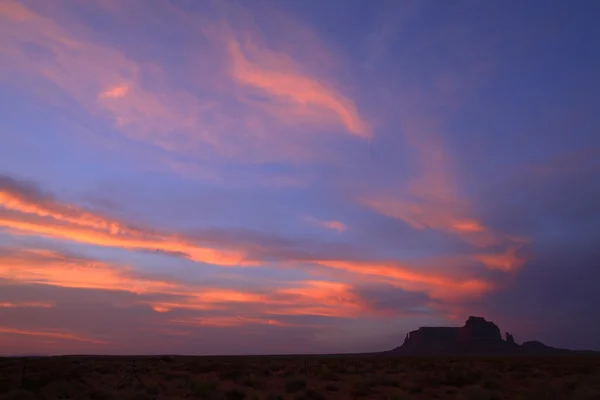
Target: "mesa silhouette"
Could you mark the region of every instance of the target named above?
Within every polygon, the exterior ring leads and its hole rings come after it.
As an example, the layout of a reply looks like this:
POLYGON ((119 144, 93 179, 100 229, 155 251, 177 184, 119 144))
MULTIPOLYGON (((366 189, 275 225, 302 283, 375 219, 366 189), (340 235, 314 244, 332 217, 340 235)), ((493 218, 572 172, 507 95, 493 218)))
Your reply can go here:
POLYGON ((600 355, 600 353, 592 351, 579 351, 550 347, 538 341, 528 341, 518 345, 510 333, 505 332, 505 339, 502 338, 500 329, 496 324, 482 317, 470 316, 462 327, 421 327, 407 334, 403 344, 394 349, 383 353, 390 355, 425 356, 429 355, 434 356, 439 355, 444 356, 467 355, 600 355))

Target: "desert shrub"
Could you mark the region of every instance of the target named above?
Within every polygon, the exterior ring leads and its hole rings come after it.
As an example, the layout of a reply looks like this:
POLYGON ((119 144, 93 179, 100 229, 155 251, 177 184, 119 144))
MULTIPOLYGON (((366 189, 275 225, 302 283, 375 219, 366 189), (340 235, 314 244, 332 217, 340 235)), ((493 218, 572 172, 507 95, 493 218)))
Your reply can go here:
POLYGON ((344 370, 342 372, 349 374, 354 374, 358 373, 358 370, 355 365, 347 365, 349 366, 345 366, 344 370))
POLYGON ((267 396, 267 400, 284 400, 284 397, 278 394, 270 393, 268 397, 267 396))
POLYGON ((460 394, 460 399, 469 400, 499 400, 501 399, 498 394, 483 387, 479 385, 470 385, 463 389, 460 394))
POLYGON ((325 387, 326 390, 332 392, 337 392, 339 389, 340 388, 336 385, 332 383, 328 383, 325 387))
POLYGON ((416 382, 412 384, 411 384, 408 389, 411 394, 418 394, 423 392, 424 390, 424 386, 422 383, 416 382))
POLYGON ((498 380, 495 379, 491 377, 487 377, 483 379, 482 385, 485 389, 492 390, 496 390, 501 388, 501 385, 498 380))
POLYGON ((399 385, 399 381, 396 379, 388 375, 384 374, 378 374, 370 378, 372 387, 373 386, 394 387, 400 386, 399 385))
POLYGON ((341 379, 338 375, 332 372, 326 372, 320 375, 321 379, 327 381, 340 381, 341 379))
POLYGON ((147 389, 148 393, 152 395, 156 395, 158 394, 160 390, 160 386, 158 384, 154 384, 152 383, 147 385, 147 389))
POLYGON ((220 371, 219 371, 218 375, 220 379, 224 380, 228 380, 237 381, 245 375, 245 371, 241 368, 238 367, 240 366, 232 365, 220 371))
POLYGON ((127 396, 127 400, 152 400, 152 396, 147 393, 139 392, 131 394, 128 398, 127 396))
POLYGON ((89 398, 92 400, 108 400, 113 398, 110 393, 104 390, 94 390, 89 394, 89 398))
POLYGON ((446 373, 445 379, 445 383, 450 386, 460 387, 459 388, 478 383, 483 378, 483 374, 478 370, 472 370, 464 368, 453 368, 446 373))
POLYGON ((172 381, 182 379, 186 380, 191 378, 190 374, 184 371, 176 370, 168 370, 164 372, 163 373, 164 379, 168 381, 172 381))
POLYGON ((293 393, 299 391, 303 389, 307 386, 306 380, 302 378, 297 377, 295 378, 291 378, 286 381, 285 388, 286 392, 291 393, 293 393))
POLYGON ((198 362, 193 364, 192 364, 188 367, 188 371, 195 374, 203 374, 212 372, 217 370, 218 366, 214 363, 210 362, 198 362))
POLYGON ((209 380, 196 378, 192 380, 191 385, 191 390, 194 395, 201 398, 206 397, 212 396, 218 391, 219 382, 214 380, 209 380))
POLYGON ((225 393, 225 398, 228 400, 244 400, 246 396, 246 393, 240 389, 236 388, 225 393))
POLYGON ((286 368, 285 367, 281 362, 272 362, 268 364, 267 365, 267 370, 272 373, 277 373, 282 371, 286 368))
POLYGON ((358 396, 366 396, 370 394, 371 392, 372 386, 370 381, 362 379, 357 381, 353 384, 352 389, 351 391, 353 395, 358 396))
POLYGON ((17 383, 16 379, 12 378, 4 378, 0 379, 0 394, 4 393, 9 392, 14 389, 17 385, 17 383))
POLYGON ((396 393, 392 393, 384 396, 382 399, 389 400, 411 400, 415 398, 406 394, 396 393))
POLYGON ((570 394, 569 399, 576 400, 596 400, 600 398, 600 389, 582 385, 576 389, 570 394))
POLYGON ((83 390, 86 389, 79 384, 73 384, 73 382, 69 382, 62 380, 57 380, 59 381, 49 383, 49 384, 44 386, 41 390, 41 393, 48 398, 55 399, 66 399, 75 397, 79 393, 83 390))
MULTIPOLYGON (((93 400, 150 400, 153 398, 148 393, 136 391, 131 388, 128 388, 124 390, 106 391, 95 391, 89 394, 89 397, 85 397, 79 396, 71 397, 74 399, 89 398, 93 400)), ((45 397, 48 399, 56 399, 56 397, 45 397)))
POLYGON ((35 400, 36 396, 31 392, 26 390, 20 389, 14 389, 0 396, 0 399, 5 400, 35 400))
POLYGON ((306 391, 302 393, 297 395, 294 400, 325 400, 325 396, 318 392, 313 389, 307 389, 306 391))
POLYGON ((265 381, 254 376, 247 376, 241 380, 240 385, 250 387, 256 389, 262 389, 266 387, 266 383, 265 381))
POLYGON ((109 366, 105 365, 99 365, 94 367, 94 371, 98 373, 99 374, 104 375, 111 374, 115 372, 114 369, 109 366))

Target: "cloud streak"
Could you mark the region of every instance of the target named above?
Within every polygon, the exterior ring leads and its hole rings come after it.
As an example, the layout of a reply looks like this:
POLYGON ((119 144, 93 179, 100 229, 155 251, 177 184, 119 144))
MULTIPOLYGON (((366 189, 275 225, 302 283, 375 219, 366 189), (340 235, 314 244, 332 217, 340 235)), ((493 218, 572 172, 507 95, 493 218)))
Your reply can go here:
POLYGON ((33 336, 39 338, 47 338, 88 343, 96 345, 102 345, 108 343, 105 341, 99 340, 91 338, 87 338, 74 334, 62 332, 46 331, 35 331, 21 330, 8 327, 4 327, 0 326, 0 334, 22 335, 29 336, 33 336))
POLYGON ((367 125, 359 115, 355 105, 348 99, 328 88, 322 83, 311 77, 300 74, 294 71, 290 65, 283 60, 288 58, 265 49, 260 49, 256 46, 249 46, 254 60, 271 60, 271 65, 264 66, 251 62, 246 56, 239 41, 230 38, 227 46, 231 57, 231 72, 234 79, 241 84, 255 87, 273 96, 282 98, 301 108, 315 106, 333 113, 342 124, 351 134, 367 139, 371 134, 367 125), (282 64, 288 64, 287 68, 281 68, 282 64))
POLYGON ((51 199, 36 193, 31 197, 32 191, 9 178, 3 176, 0 180, 0 205, 7 213, 0 214, 0 226, 17 233, 36 235, 76 241, 76 242, 135 250, 141 249, 151 251, 158 250, 178 254, 182 254, 195 261, 219 265, 240 265, 244 263, 243 255, 234 251, 227 251, 194 245, 177 236, 129 227, 119 221, 93 214, 74 205, 68 204, 58 204, 51 199))

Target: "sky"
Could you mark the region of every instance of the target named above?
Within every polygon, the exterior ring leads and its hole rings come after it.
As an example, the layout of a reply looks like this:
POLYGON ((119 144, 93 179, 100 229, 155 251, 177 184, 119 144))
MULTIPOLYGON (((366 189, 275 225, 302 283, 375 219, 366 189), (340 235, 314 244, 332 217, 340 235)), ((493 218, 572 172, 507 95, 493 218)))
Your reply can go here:
POLYGON ((5 354, 239 354, 322 353, 381 351, 399 346, 407 332, 422 326, 461 326, 470 315, 484 316, 515 336, 517 342, 537 340, 556 347, 600 350, 600 111, 600 3, 595 1, 355 0, 201 1, 187 0, 0 0, 0 353, 5 354))

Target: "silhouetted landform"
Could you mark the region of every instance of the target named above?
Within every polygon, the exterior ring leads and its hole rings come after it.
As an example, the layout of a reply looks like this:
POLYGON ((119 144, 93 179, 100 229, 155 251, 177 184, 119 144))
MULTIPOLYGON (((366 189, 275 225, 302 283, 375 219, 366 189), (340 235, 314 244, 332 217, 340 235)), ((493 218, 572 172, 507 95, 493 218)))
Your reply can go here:
POLYGON ((525 342, 520 345, 516 343, 511 333, 505 332, 505 339, 502 338, 500 329, 496 324, 481 317, 470 316, 463 327, 422 327, 407 334, 403 344, 399 347, 383 353, 391 355, 426 356, 441 355, 445 356, 466 355, 600 355, 600 352, 588 351, 578 351, 549 347, 538 341, 531 341, 525 342))

